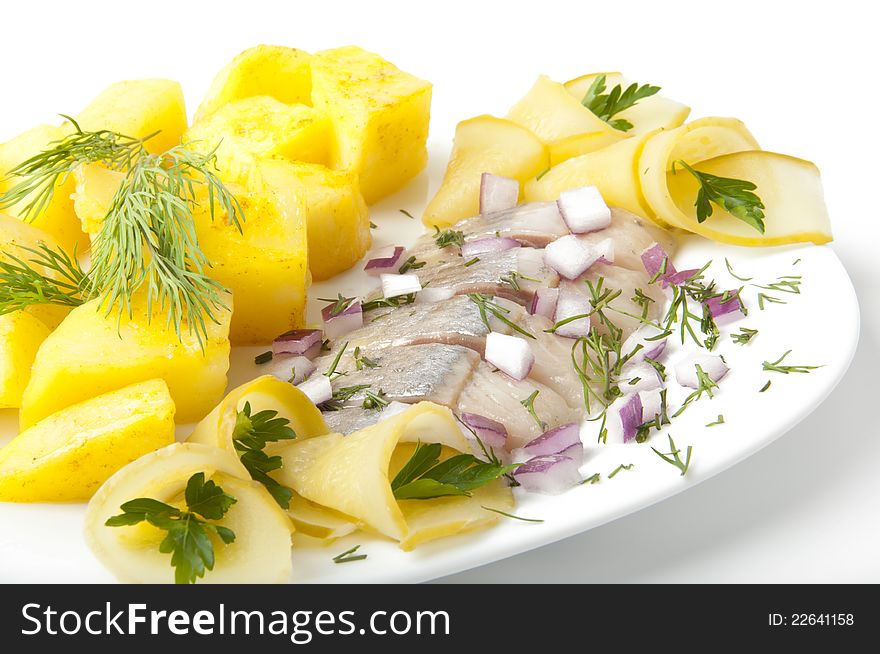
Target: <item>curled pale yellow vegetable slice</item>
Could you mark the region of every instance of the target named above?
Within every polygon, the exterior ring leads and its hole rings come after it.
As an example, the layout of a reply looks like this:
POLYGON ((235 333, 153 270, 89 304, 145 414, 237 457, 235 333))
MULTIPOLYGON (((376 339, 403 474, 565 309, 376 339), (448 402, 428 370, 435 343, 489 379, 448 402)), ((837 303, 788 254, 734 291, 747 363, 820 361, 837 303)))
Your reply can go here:
POLYGON ((252 481, 236 457, 227 451, 201 444, 186 443, 171 445, 144 456, 118 471, 99 489, 90 502, 86 514, 85 536, 88 544, 96 556, 122 581, 130 583, 173 583, 174 574, 169 555, 159 551, 159 544, 166 533, 146 523, 133 526, 109 527, 105 525, 106 519, 118 514, 123 503, 136 498, 150 498, 183 508, 182 494, 191 475, 202 472, 237 500, 219 523, 235 532, 235 541, 227 546, 214 539, 215 567, 204 576, 203 583, 259 583, 282 582, 289 579, 292 565, 290 551, 292 526, 286 515, 262 486, 252 481))
POLYGON ((731 118, 707 117, 672 130, 655 132, 647 141, 639 154, 635 170, 639 176, 639 184, 644 204, 647 208, 647 216, 663 227, 672 226, 689 229, 687 220, 681 215, 670 195, 667 183, 667 173, 673 169, 674 162, 681 160, 693 165, 715 157, 736 152, 761 150, 757 142, 741 121, 731 118))
POLYGON ((677 210, 670 214, 676 225, 715 241, 746 246, 769 246, 801 242, 826 243, 832 240, 830 222, 825 204, 819 171, 813 163, 785 155, 762 151, 753 151, 725 155, 698 163, 699 171, 722 177, 751 181, 758 187, 755 191, 765 206, 765 231, 763 235, 752 227, 714 204, 711 216, 702 223, 697 223, 694 202, 698 192, 698 183, 694 176, 680 168, 667 174, 669 195, 677 210))
POLYGON ((250 404, 252 414, 265 410, 276 410, 280 416, 290 421, 289 426, 296 434, 297 439, 304 439, 328 433, 328 429, 319 410, 304 393, 294 386, 272 376, 265 375, 241 385, 229 392, 221 402, 199 423, 187 440, 191 442, 205 444, 234 452, 232 438, 238 413, 243 409, 246 403, 250 404))
MULTIPOLYGON (((690 113, 690 107, 660 95, 654 95, 639 101, 634 106, 615 115, 615 118, 622 118, 629 121, 634 126, 624 134, 628 136, 637 136, 658 129, 671 129, 682 125, 690 113)), ((565 83, 566 90, 580 102, 597 77, 604 74, 606 78, 606 93, 615 86, 619 84, 625 89, 631 82, 625 79, 620 73, 594 73, 576 78, 565 83)))
POLYGON ((326 542, 330 542, 349 534, 356 530, 358 526, 352 519, 342 514, 310 501, 295 493, 288 508, 288 514, 291 518, 298 532, 326 542))
POLYGON ((482 509, 483 505, 506 511, 512 508, 513 498, 510 489, 500 481, 477 490, 469 497, 461 497, 396 501, 389 482, 411 452, 397 450, 400 443, 441 443, 446 456, 453 451, 466 452, 470 449, 454 417, 448 409, 432 403, 422 402, 402 413, 347 436, 331 434, 293 443, 282 452, 284 462, 278 480, 291 487, 305 498, 351 517, 366 528, 399 541, 401 548, 408 550, 426 541, 489 525, 499 520, 498 514, 482 509))
POLYGON ((563 191, 583 186, 594 185, 598 187, 608 205, 625 209, 642 217, 649 213, 643 201, 638 184, 638 172, 636 168, 642 149, 655 132, 628 138, 593 152, 569 159, 552 168, 539 178, 529 181, 525 188, 526 201, 555 201, 563 191))

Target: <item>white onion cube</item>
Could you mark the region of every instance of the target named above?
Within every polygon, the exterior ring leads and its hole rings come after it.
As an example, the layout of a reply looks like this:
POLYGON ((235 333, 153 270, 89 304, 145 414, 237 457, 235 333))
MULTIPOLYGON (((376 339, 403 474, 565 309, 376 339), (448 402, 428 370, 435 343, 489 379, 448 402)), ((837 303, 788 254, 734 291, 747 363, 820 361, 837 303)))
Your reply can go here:
POLYGON ((534 355, 528 342, 523 338, 503 334, 491 331, 486 338, 485 355, 485 360, 493 365, 514 379, 521 380, 528 376, 535 361, 534 355))
POLYGON ((414 274, 382 274, 380 277, 384 298, 389 298, 418 292, 422 290, 421 284, 418 276, 414 274))
POLYGON ((611 212, 596 186, 587 186, 562 192, 557 202, 560 213, 571 232, 575 234, 586 233, 600 230, 609 227, 611 223, 611 212))
POLYGON ((597 249, 573 235, 568 235, 560 238, 546 246, 544 253, 544 261, 548 266, 567 279, 571 280, 575 279, 588 270, 601 256, 597 249))

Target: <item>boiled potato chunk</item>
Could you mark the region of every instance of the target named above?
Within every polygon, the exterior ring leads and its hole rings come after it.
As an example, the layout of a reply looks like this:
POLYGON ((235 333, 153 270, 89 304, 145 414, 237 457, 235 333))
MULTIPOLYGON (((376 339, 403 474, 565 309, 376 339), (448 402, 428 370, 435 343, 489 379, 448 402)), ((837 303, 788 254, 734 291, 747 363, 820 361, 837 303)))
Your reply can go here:
POLYGON ((206 153, 216 149, 216 165, 222 178, 226 181, 244 183, 253 173, 256 159, 274 157, 325 164, 328 160, 331 131, 330 120, 314 109, 304 104, 288 105, 268 96, 253 96, 228 103, 206 118, 194 124, 183 137, 189 148, 206 153))
POLYGON ((316 281, 328 279, 352 267, 365 254, 372 244, 372 236, 369 211, 360 191, 357 175, 351 172, 332 170, 322 165, 281 161, 264 161, 261 166, 263 179, 276 186, 289 185, 296 190, 306 205, 308 246, 311 254, 309 258, 309 270, 316 281))
MULTIPOLYGON (((11 263, 10 256, 22 260, 39 271, 43 276, 57 280, 58 272, 32 261, 37 257, 26 249, 37 250, 42 245, 57 251, 60 245, 48 234, 29 224, 0 212, 0 262, 11 263)), ((53 330, 69 312, 71 308, 58 305, 42 304, 28 307, 25 312, 37 318, 53 330)))
POLYGON ((0 408, 18 408, 21 404, 22 395, 30 377, 31 367, 39 347, 50 334, 50 329, 36 317, 24 311, 16 311, 0 316, 0 408))
POLYGON ((178 145, 187 127, 187 119, 183 92, 179 83, 163 79, 145 79, 118 82, 106 88, 75 118, 84 131, 110 130, 133 138, 144 138, 154 133, 159 132, 144 144, 150 153, 158 154, 178 145))
POLYGON ((589 133, 598 133, 612 139, 617 138, 616 130, 599 118, 572 96, 563 85, 541 75, 527 95, 509 110, 507 118, 532 132, 545 143, 550 144, 575 135, 589 133))
POLYGON ((549 165, 547 148, 532 132, 509 120, 483 115, 459 123, 456 130, 452 151, 441 186, 425 210, 423 220, 428 226, 447 227, 465 218, 479 214, 479 200, 481 177, 485 172, 517 179, 522 183, 546 170, 549 165))
MULTIPOLYGON (((670 129, 683 125, 690 112, 690 107, 659 95, 654 95, 639 101, 634 106, 615 115, 615 118, 622 118, 627 120, 634 126, 624 134, 628 136, 637 136, 658 129, 670 129)), ((590 87, 597 77, 604 73, 595 73, 576 78, 565 83, 566 90, 578 101, 582 100, 590 87)), ((606 93, 619 83, 624 89, 632 82, 626 81, 620 73, 605 73, 606 77, 606 93)))
POLYGON ((99 232, 116 193, 125 176, 123 172, 111 170, 99 164, 82 164, 74 171, 75 191, 72 196, 76 214, 80 221, 82 229, 92 238, 99 232))
POLYGON ((748 246, 770 246, 804 242, 822 244, 832 241, 830 221, 825 203, 819 171, 813 163, 777 153, 761 151, 749 151, 725 155, 700 162, 696 169, 717 176, 752 181, 758 187, 755 191, 765 206, 765 231, 762 235, 752 227, 717 206, 713 206, 713 214, 702 223, 697 223, 694 203, 698 190, 698 182, 692 175, 680 168, 674 173, 667 173, 669 192, 678 212, 664 215, 675 225, 719 242, 748 246))
MULTIPOLYGON (((78 222, 70 196, 74 189, 74 180, 70 177, 59 179, 56 185, 53 196, 47 206, 35 216, 31 214, 27 219, 31 224, 47 233, 60 245, 70 253, 76 246, 82 252, 88 244, 88 239, 83 233, 78 222)), ((14 186, 21 179, 7 176, 8 172, 38 153, 49 148, 51 143, 63 139, 67 132, 63 127, 49 125, 40 125, 0 145, 0 193, 4 193, 14 186)), ((2 209, 9 215, 22 218, 26 207, 34 196, 30 196, 15 205, 2 209)))
POLYGON ((145 454, 170 444, 174 441, 174 404, 164 381, 156 379, 131 385, 68 407, 45 418, 19 435, 0 451, 0 501, 25 502, 87 501, 113 473, 145 454))
POLYGON ((329 434, 291 443, 281 451, 283 466, 278 472, 278 479, 309 501, 331 509, 367 529, 398 541, 402 549, 409 550, 424 542, 496 523, 499 515, 481 508, 487 506, 507 511, 513 507, 513 498, 510 488, 500 480, 474 491, 471 496, 438 498, 425 500, 395 500, 390 482, 410 456, 416 443, 438 443, 443 446, 441 459, 470 449, 453 415, 447 408, 428 402, 420 402, 404 412, 349 435, 329 434))
POLYGON ((310 55, 306 52, 288 47, 269 45, 260 45, 244 51, 238 55, 217 74, 196 113, 194 121, 199 122, 227 103, 254 96, 270 96, 285 104, 309 104, 311 99, 311 86, 310 55))
POLYGON ((377 55, 353 46, 317 52, 311 60, 313 106, 330 117, 334 130, 334 149, 331 155, 331 168, 358 173, 361 191, 368 204, 372 204, 399 189, 422 170, 427 162, 427 140, 432 88, 430 83, 400 70, 377 55))
POLYGON ((199 243, 212 265, 208 274, 233 292, 235 305, 230 332, 231 341, 236 344, 255 344, 271 342, 278 335, 293 328, 303 326, 307 289, 310 284, 306 227, 307 211, 303 200, 294 188, 287 185, 275 185, 267 182, 260 190, 248 190, 237 195, 245 216, 241 232, 218 212, 212 220, 206 209, 196 215, 196 226, 199 243))
POLYGON ((538 179, 532 179, 525 187, 525 197, 527 201, 552 201, 558 198, 562 191, 590 185, 597 186, 608 205, 622 208, 638 215, 647 216, 648 211, 643 202, 638 184, 636 165, 641 150, 651 133, 640 137, 628 138, 594 152, 571 158, 555 166, 538 179))
POLYGON ((94 555, 125 583, 174 583, 174 573, 170 554, 159 552, 159 544, 166 533, 144 523, 123 527, 106 527, 107 519, 120 513, 122 504, 132 499, 143 497, 155 499, 179 508, 185 508, 184 491, 188 480, 193 474, 202 473, 237 500, 218 523, 235 532, 235 541, 227 545, 212 539, 216 565, 197 583, 278 583, 288 581, 292 572, 291 545, 292 524, 262 485, 250 480, 246 471, 235 456, 229 452, 201 444, 177 443, 147 454, 117 472, 93 496, 86 511, 85 538, 94 555))
POLYGON ((166 327, 164 316, 155 314, 148 320, 146 296, 138 293, 131 302, 131 317, 124 315, 119 320, 115 309, 110 313, 95 299, 73 310, 39 348, 33 367, 30 380, 24 392, 20 414, 21 429, 25 429, 59 410, 95 396, 138 382, 156 378, 165 380, 177 407, 177 419, 183 423, 196 421, 207 415, 221 398, 226 385, 230 347, 228 338, 232 299, 225 296, 224 301, 230 310, 214 310, 217 322, 206 320, 207 335, 203 350, 196 337, 183 324, 180 340, 172 328, 166 327))

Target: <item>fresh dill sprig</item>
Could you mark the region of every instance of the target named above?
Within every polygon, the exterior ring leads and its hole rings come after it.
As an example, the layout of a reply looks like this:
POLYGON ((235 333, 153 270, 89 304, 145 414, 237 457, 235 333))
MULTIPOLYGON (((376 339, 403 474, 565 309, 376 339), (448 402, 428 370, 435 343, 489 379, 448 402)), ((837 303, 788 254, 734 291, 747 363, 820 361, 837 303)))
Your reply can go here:
POLYGON ((615 470, 608 474, 608 479, 614 478, 619 472, 624 471, 628 471, 633 469, 635 465, 633 462, 629 464, 622 464, 618 466, 615 470))
POLYGON ((379 365, 376 361, 361 353, 361 348, 356 345, 354 352, 354 359, 356 368, 359 372, 365 368, 373 369, 379 366, 379 365))
POLYGON ((370 388, 371 384, 356 385, 341 387, 334 390, 330 399, 319 404, 318 407, 322 412, 334 411, 338 411, 344 408, 344 403, 351 399, 360 392, 370 388))
POLYGON ((783 360, 793 351, 789 350, 773 362, 764 361, 761 368, 765 371, 777 372, 783 374, 798 373, 809 373, 810 371, 823 367, 821 366, 795 365, 780 365, 783 360))
POLYGON ((273 360, 274 355, 272 351, 268 350, 259 354, 254 357, 254 364, 261 365, 269 362, 273 360))
POLYGON ((448 229, 440 231, 439 227, 435 227, 435 234, 434 239, 437 246, 442 249, 453 245, 460 247, 464 244, 464 234, 460 231, 448 229))
POLYGON ((389 402, 386 398, 385 392, 380 388, 376 393, 369 389, 364 390, 364 399, 362 403, 362 408, 369 410, 380 410, 388 406, 389 402))
POLYGON ((592 485, 600 482, 601 478, 601 473, 595 473, 590 476, 585 478, 579 485, 585 485, 589 484, 592 485))
POLYGON ((633 128, 633 124, 622 118, 614 119, 615 115, 632 107, 641 100, 659 93, 660 87, 645 84, 640 86, 634 82, 624 90, 620 84, 616 85, 608 94, 604 94, 606 87, 606 75, 599 75, 592 83, 582 99, 581 103, 595 115, 615 129, 626 132, 633 128))
POLYGON ((357 298, 355 297, 346 297, 339 293, 338 293, 336 298, 316 298, 320 301, 330 303, 330 317, 335 317, 343 313, 354 303, 357 298))
POLYGON ((758 330, 749 328, 741 327, 739 333, 733 333, 730 335, 733 342, 736 344, 744 345, 748 343, 758 334, 758 330))
POLYGON ((400 209, 399 212, 404 215, 408 218, 412 219, 416 218, 408 211, 404 209, 400 209))
POLYGON ((357 545, 332 558, 333 562, 338 564, 363 560, 367 558, 367 554, 356 554, 356 553, 362 545, 357 545))
POLYGON ((716 420, 707 424, 706 423, 706 427, 710 427, 720 425, 725 423, 724 415, 720 414, 719 414, 716 420))
POLYGON ((481 258, 477 257, 475 257, 464 263, 464 267, 469 267, 479 262, 481 258))
POLYGON ((279 416, 276 410, 264 410, 252 414, 250 402, 246 402, 242 410, 238 411, 232 437, 234 448, 245 468, 254 480, 262 484, 282 508, 287 509, 293 494, 292 490, 282 485, 267 474, 281 468, 283 463, 281 456, 269 456, 264 451, 268 443, 296 439, 296 434, 289 425, 290 421, 286 418, 279 416))
POLYGON ((87 276, 77 261, 75 249, 72 256, 60 249, 53 249, 42 243, 36 248, 17 245, 15 253, 11 250, 3 251, 0 257, 0 316, 35 305, 53 305, 75 307, 86 301, 87 276), (45 271, 52 271, 55 275, 47 276, 45 271))
POLYGON ((362 311, 366 312, 384 307, 393 308, 397 308, 401 306, 414 303, 416 297, 416 293, 404 294, 406 295, 395 296, 388 298, 381 297, 362 303, 362 311))
POLYGON ((672 167, 675 175, 675 164, 680 165, 697 179, 700 187, 694 205, 697 211, 697 222, 702 223, 712 216, 714 204, 755 229, 761 234, 765 233, 764 212, 765 206, 758 195, 753 192, 758 187, 750 181, 722 177, 699 171, 695 169, 682 160, 677 160, 672 167))
POLYGON ((512 322, 507 316, 511 312, 493 301, 493 297, 485 294, 474 293, 467 296, 478 308, 480 315, 482 321, 490 331, 492 328, 489 319, 489 313, 508 326, 514 331, 529 338, 535 339, 536 337, 528 331, 512 322))
POLYGON ((535 390, 525 399, 520 402, 521 405, 527 409, 530 415, 542 431, 546 431, 547 427, 547 423, 541 419, 538 415, 534 405, 536 399, 540 392, 539 390, 535 390))
POLYGON ((337 353, 327 371, 323 374, 328 377, 331 381, 337 377, 347 373, 337 371, 341 359, 349 344, 347 340, 337 353))
POLYGON ((753 277, 743 277, 738 275, 734 272, 731 264, 725 256, 725 264, 728 271, 731 276, 740 281, 745 282, 749 282, 753 280, 753 277))
POLYGON ((668 435, 670 449, 670 453, 662 453, 652 446, 652 450, 663 460, 679 469, 682 477, 688 470, 692 456, 692 446, 687 446, 686 457, 683 462, 680 456, 681 451, 677 448, 671 435, 668 435))
POLYGON ((771 384, 771 380, 768 380, 765 384, 759 391, 760 393, 764 393, 765 392, 770 388, 771 384))
POLYGON ((532 523, 542 523, 545 521, 542 519, 537 519, 527 518, 519 516, 497 509, 481 505, 483 509, 491 512, 496 513, 505 517, 513 519, 520 521, 532 523))
POLYGON ((700 399, 704 393, 711 399, 714 397, 714 391, 718 388, 718 384, 706 373, 698 363, 695 366, 697 381, 697 386, 696 390, 686 397, 681 407, 673 414, 673 418, 677 417, 682 414, 691 403, 700 399))

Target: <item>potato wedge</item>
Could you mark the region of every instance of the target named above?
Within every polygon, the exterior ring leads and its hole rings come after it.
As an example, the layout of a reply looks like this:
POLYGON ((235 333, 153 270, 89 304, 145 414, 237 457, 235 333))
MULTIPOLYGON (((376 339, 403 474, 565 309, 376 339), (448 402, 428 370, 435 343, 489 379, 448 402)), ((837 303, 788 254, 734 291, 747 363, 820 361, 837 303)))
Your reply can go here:
POLYGON ((121 581, 129 583, 173 583, 174 575, 170 554, 160 552, 159 545, 166 533, 146 524, 122 527, 106 527, 107 518, 119 514, 122 503, 145 496, 183 509, 183 492, 192 474, 203 473, 237 500, 219 523, 235 532, 235 541, 226 546, 214 541, 215 566, 199 583, 281 583, 289 580, 292 569, 291 548, 292 524, 262 485, 248 479, 247 472, 234 455, 219 449, 196 443, 176 443, 143 456, 114 474, 91 499, 85 517, 85 540, 94 553, 121 581))
MULTIPOLYGON (((56 185, 53 196, 45 208, 37 215, 28 217, 27 222, 49 235, 69 253, 77 246, 82 253, 88 245, 88 239, 81 229, 70 196, 74 189, 74 180, 70 177, 60 180, 56 185)), ((52 142, 63 139, 67 132, 63 127, 49 125, 40 125, 0 145, 0 193, 6 192, 18 182, 19 178, 7 176, 8 172, 31 157, 48 148, 52 142)), ((3 209, 8 215, 23 219, 26 206, 32 199, 32 195, 17 204, 3 209)))
POLYGON ((0 451, 0 501, 23 502, 55 502, 88 500, 100 486, 115 472, 146 453, 171 444, 174 440, 174 404, 164 381, 156 379, 131 385, 68 407, 45 418, 19 435, 0 451))
POLYGON ((108 169, 99 164, 82 164, 74 172, 75 190, 72 196, 75 213, 79 220, 83 231, 91 237, 97 235, 111 205, 115 194, 125 177, 125 173, 108 169))
POLYGON ((479 193, 482 173, 486 172, 517 179, 522 183, 547 169, 549 162, 547 148, 532 132, 511 121, 486 115, 482 115, 459 123, 456 130, 452 151, 442 183, 424 212, 423 220, 426 225, 434 227, 447 227, 462 219, 479 214, 479 193))
POLYGON ((0 316, 0 408, 20 408, 23 392, 30 378, 31 367, 39 347, 50 334, 50 329, 36 317, 24 311, 17 311, 0 316))
POLYGON ((282 46, 259 45, 240 53, 217 74, 196 113, 194 122, 201 121, 227 103, 254 96, 269 96, 287 104, 311 104, 311 72, 309 63, 311 55, 304 51, 282 46))
POLYGON ((253 96, 227 103, 208 117, 194 124, 185 134, 184 140, 191 149, 207 153, 215 150, 217 157, 216 165, 222 178, 226 181, 245 183, 253 173, 256 159, 277 157, 291 160, 324 164, 328 163, 331 134, 330 120, 316 110, 304 104, 288 105, 268 96, 253 96))
MULTIPOLYGON (((48 234, 37 228, 16 218, 0 213, 0 261, 10 263, 10 255, 28 263, 36 269, 44 276, 51 279, 57 279, 58 272, 34 262, 35 255, 24 248, 34 250, 43 245, 51 249, 56 250, 60 247, 57 241, 48 234)), ((38 319, 51 329, 55 328, 70 311, 71 307, 45 304, 29 306, 25 311, 38 319)))
POLYGON ((293 163, 277 160, 266 160, 260 165, 263 181, 275 186, 289 186, 296 190, 306 207, 309 256, 309 269, 315 281, 328 279, 350 268, 363 257, 372 244, 369 210, 360 192, 357 175, 351 172, 335 171, 317 164, 293 163))
POLYGON ((333 169, 355 172, 359 175, 361 191, 368 204, 372 204, 399 189, 422 170, 427 162, 427 140, 432 88, 430 83, 400 70, 378 55, 353 46, 317 52, 311 60, 313 106, 330 117, 333 124, 335 144, 330 158, 333 169))
POLYGON ((276 336, 290 329, 303 326, 307 290, 311 280, 308 272, 307 213, 304 201, 295 189, 286 184, 275 185, 266 179, 260 189, 242 191, 236 194, 246 218, 241 230, 230 224, 218 213, 213 220, 205 209, 196 214, 197 235, 201 246, 212 266, 209 274, 232 291, 235 303, 229 338, 236 344, 255 344, 271 342, 276 336))
POLYGON ((215 311, 217 322, 206 321, 207 335, 203 350, 196 337, 183 324, 180 341, 172 328, 166 327, 164 317, 154 313, 152 321, 147 320, 146 296, 138 294, 132 301, 132 316, 118 320, 115 310, 109 314, 98 300, 93 300, 73 310, 39 348, 22 401, 19 424, 26 429, 59 410, 95 396, 138 382, 158 378, 166 381, 177 408, 176 418, 183 423, 199 420, 207 414, 221 398, 226 385, 230 346, 228 338, 232 298, 223 298, 230 311, 215 311))
POLYGON ((183 93, 180 83, 163 79, 145 79, 118 82, 109 86, 96 97, 76 118, 81 128, 87 131, 109 130, 140 139, 155 134, 144 145, 150 153, 161 153, 178 144, 187 127, 187 118, 183 93))

